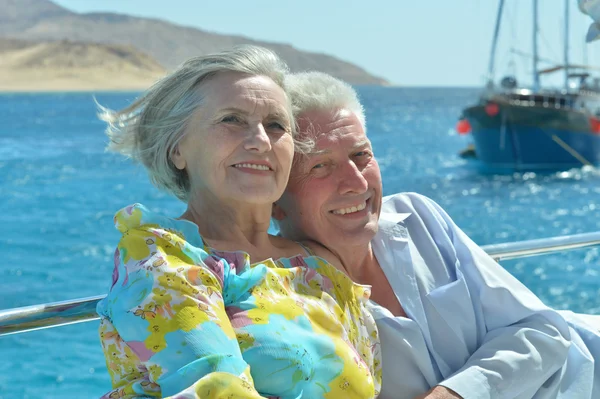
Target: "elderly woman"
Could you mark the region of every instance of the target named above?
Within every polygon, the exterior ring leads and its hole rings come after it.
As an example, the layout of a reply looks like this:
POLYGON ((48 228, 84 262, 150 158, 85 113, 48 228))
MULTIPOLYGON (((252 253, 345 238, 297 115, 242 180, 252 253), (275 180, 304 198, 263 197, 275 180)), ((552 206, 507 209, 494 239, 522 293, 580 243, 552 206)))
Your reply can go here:
POLYGON ((566 398, 587 399, 600 398, 600 369, 594 359, 600 359, 600 335, 591 318, 548 308, 532 293, 499 265, 461 231, 447 214, 432 200, 414 193, 402 193, 382 198, 382 182, 378 165, 366 133, 364 112, 355 91, 345 83, 319 72, 291 75, 286 81, 298 123, 300 140, 312 143, 315 147, 307 155, 297 154, 286 191, 273 210, 284 236, 296 239, 312 239, 324 245, 340 258, 352 280, 373 286, 370 306, 379 328, 383 357, 383 378, 380 399, 415 399, 566 398))
POLYGON ((372 398, 378 395, 380 380, 380 356, 375 322, 365 308, 370 289, 354 284, 345 274, 298 243, 268 234, 272 203, 280 197, 286 185, 294 153, 294 122, 283 82, 286 67, 272 52, 256 47, 242 47, 230 51, 191 59, 151 88, 129 107, 117 113, 103 108, 101 116, 109 124, 110 148, 134 158, 146 167, 154 183, 187 203, 187 209, 178 219, 159 215, 138 204, 126 207, 115 215, 115 224, 123 235, 116 251, 111 291, 96 309, 101 316, 100 335, 114 389, 105 398, 175 397, 184 398, 372 398))

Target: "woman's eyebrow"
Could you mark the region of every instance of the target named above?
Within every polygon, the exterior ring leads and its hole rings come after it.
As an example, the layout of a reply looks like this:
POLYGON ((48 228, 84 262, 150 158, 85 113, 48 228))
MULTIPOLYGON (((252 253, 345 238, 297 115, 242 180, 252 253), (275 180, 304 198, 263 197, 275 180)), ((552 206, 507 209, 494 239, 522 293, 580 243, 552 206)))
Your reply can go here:
POLYGON ((273 109, 275 110, 270 110, 269 113, 269 117, 274 117, 284 119, 289 119, 289 115, 285 110, 278 108, 273 109))
MULTIPOLYGON (((218 112, 219 114, 228 113, 233 113, 240 114, 246 116, 250 114, 247 110, 235 107, 226 107, 228 108, 219 109, 218 112)), ((287 119, 289 118, 288 114, 283 110, 279 109, 274 109, 276 110, 270 110, 268 116, 269 117, 273 118, 274 117, 276 118, 287 119)))
POLYGON ((235 113, 244 115, 248 115, 248 112, 245 110, 239 108, 233 107, 228 107, 219 110, 218 113, 235 113))

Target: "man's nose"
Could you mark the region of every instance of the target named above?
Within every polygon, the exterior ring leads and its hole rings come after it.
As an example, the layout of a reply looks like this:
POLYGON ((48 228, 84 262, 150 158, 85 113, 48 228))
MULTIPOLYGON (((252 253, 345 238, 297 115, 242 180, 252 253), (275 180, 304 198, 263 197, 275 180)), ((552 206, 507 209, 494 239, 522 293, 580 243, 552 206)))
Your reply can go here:
POLYGON ((271 142, 270 138, 261 122, 255 125, 250 127, 247 132, 247 136, 244 143, 244 148, 249 151, 263 152, 267 152, 271 150, 271 142))
POLYGON ((349 160, 349 161, 341 166, 339 188, 340 194, 361 194, 367 191, 368 187, 368 183, 364 176, 355 163, 349 160))

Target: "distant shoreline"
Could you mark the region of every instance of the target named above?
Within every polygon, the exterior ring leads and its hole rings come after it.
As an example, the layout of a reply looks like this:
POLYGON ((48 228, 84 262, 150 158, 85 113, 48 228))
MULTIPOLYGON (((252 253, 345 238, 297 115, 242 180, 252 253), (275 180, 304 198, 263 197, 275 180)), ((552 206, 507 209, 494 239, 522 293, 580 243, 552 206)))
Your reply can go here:
POLYGON ((161 70, 146 71, 119 65, 110 65, 110 68, 99 66, 89 68, 79 67, 48 67, 22 68, 13 67, 9 68, 0 66, 0 93, 53 92, 120 92, 145 91, 165 75, 165 71, 161 70))
MULTIPOLYGON (((125 93, 142 92, 149 88, 155 81, 150 82, 145 85, 125 87, 111 87, 107 85, 91 85, 87 86, 83 84, 76 83, 62 86, 55 85, 43 87, 42 85, 33 84, 10 87, 3 84, 2 80, 0 80, 0 94, 18 94, 37 93, 41 94, 46 93, 84 93, 88 92, 109 93, 125 93)), ((354 85, 357 87, 379 87, 391 89, 436 89, 459 90, 480 90, 482 87, 467 86, 463 87, 449 86, 417 86, 395 85, 354 85)))
POLYGON ((101 93, 140 93, 146 90, 148 88, 83 88, 71 89, 67 88, 45 89, 17 88, 12 89, 4 88, 0 88, 0 95, 9 94, 50 94, 63 93, 67 94, 88 93, 96 92, 101 93))
POLYGON ((67 78, 61 77, 57 77, 55 73, 48 76, 44 76, 38 72, 29 76, 23 73, 19 74, 15 73, 1 73, 5 71, 0 71, 0 93, 50 93, 63 92, 67 93, 86 92, 138 92, 146 90, 154 84, 160 77, 156 77, 143 79, 132 77, 128 74, 114 78, 110 75, 106 76, 97 73, 93 74, 83 75, 84 79, 79 80, 72 77, 67 78))

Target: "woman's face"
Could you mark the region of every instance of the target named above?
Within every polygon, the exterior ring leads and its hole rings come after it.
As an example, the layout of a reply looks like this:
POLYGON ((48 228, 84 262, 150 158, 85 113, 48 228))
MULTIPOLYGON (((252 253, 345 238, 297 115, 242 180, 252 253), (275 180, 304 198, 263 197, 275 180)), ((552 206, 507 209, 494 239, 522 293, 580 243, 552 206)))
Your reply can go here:
POLYGON ((216 75, 202 85, 203 99, 187 126, 182 139, 175 150, 172 159, 176 167, 187 171, 191 184, 190 201, 209 200, 229 203, 242 202, 258 204, 265 203, 271 204, 281 196, 288 181, 294 150, 288 102, 285 91, 269 78, 234 72, 224 72, 216 75))

